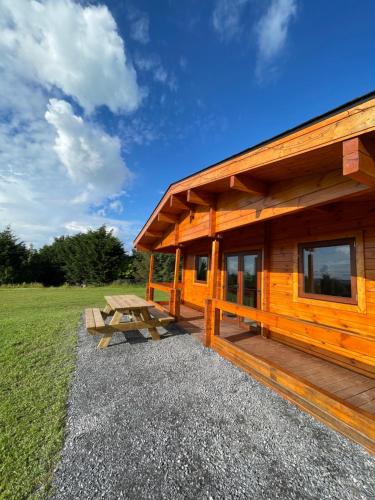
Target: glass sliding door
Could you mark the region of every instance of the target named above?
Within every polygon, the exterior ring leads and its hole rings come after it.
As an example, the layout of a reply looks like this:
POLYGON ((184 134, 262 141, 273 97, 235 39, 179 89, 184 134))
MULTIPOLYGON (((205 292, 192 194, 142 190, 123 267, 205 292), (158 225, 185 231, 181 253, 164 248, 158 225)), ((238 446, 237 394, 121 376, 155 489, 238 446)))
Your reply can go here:
POLYGON ((258 284, 259 254, 258 253, 254 254, 247 254, 243 255, 243 279, 242 300, 242 304, 254 308, 258 307, 258 293, 260 288, 258 284))
MULTIPOLYGON (((251 251, 225 255, 225 300, 254 308, 260 307, 261 285, 261 251, 251 251)), ((243 319, 231 314, 226 314, 227 317, 235 318, 239 323, 248 328, 257 329, 257 323, 250 320, 243 319)))
POLYGON ((226 256, 226 285, 225 300, 236 303, 238 302, 239 280, 239 256, 236 255, 226 256))

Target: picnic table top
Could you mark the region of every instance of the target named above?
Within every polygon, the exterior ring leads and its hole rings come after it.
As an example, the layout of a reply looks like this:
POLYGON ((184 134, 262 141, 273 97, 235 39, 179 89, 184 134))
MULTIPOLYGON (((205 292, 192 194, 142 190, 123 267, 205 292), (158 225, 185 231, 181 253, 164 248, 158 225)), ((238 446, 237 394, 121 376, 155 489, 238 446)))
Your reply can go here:
POLYGON ((115 310, 122 309, 130 309, 147 308, 151 308, 154 306, 142 298, 135 295, 116 295, 112 296, 105 296, 105 299, 110 307, 115 310))

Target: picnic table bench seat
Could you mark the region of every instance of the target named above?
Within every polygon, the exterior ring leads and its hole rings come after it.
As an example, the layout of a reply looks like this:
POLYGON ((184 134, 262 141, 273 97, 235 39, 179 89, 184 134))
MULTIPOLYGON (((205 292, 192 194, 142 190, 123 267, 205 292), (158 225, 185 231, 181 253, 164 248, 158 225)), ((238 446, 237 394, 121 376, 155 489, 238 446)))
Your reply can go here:
POLYGON ((100 310, 99 308, 86 308, 85 311, 85 320, 86 328, 89 332, 93 334, 97 334, 102 333, 106 326, 100 310))

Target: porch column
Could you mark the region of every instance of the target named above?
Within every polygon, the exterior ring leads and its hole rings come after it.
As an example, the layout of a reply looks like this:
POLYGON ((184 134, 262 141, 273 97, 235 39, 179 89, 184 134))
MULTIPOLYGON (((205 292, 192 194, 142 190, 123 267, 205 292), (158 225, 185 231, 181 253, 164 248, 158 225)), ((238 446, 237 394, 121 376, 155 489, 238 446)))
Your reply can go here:
POLYGON ((173 288, 177 289, 178 288, 179 278, 180 260, 181 258, 181 250, 178 246, 176 249, 175 257, 175 261, 174 274, 173 288))
POLYGON ((154 299, 154 289, 150 287, 150 283, 152 283, 154 267, 154 254, 150 254, 149 266, 148 281, 146 287, 146 300, 151 301, 155 300, 154 299))
POLYGON ((179 284, 179 275, 181 255, 181 247, 176 247, 175 259, 174 276, 173 283, 173 287, 170 291, 170 298, 169 311, 171 315, 178 319, 180 314, 181 291, 178 286, 179 284))
MULTIPOLYGON (((271 249, 271 222, 267 220, 264 224, 264 234, 263 257, 263 299, 262 310, 269 312, 270 308, 270 271, 271 249)), ((262 322, 261 325, 261 336, 268 338, 270 335, 270 330, 269 325, 262 322)))
POLYGON ((205 305, 205 342, 206 347, 211 347, 213 336, 219 333, 219 328, 220 314, 218 309, 216 309, 213 303, 213 299, 217 298, 218 275, 219 263, 219 254, 220 248, 219 239, 215 238, 212 241, 210 265, 209 282, 208 284, 209 296, 206 300, 205 305))

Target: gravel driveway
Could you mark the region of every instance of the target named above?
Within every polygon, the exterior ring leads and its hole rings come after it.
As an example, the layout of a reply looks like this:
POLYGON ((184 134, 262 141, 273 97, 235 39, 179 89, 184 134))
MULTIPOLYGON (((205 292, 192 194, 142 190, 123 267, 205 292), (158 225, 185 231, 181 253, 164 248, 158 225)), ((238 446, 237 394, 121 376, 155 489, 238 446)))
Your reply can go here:
POLYGON ((193 499, 368 499, 375 498, 375 460, 358 446, 314 420, 186 334, 172 326, 169 332, 177 334, 157 342, 147 341, 140 333, 118 334, 108 349, 101 351, 95 349, 99 338, 88 336, 81 325, 79 335, 77 369, 69 399, 67 435, 60 464, 55 473, 54 499, 66 498, 193 499))

